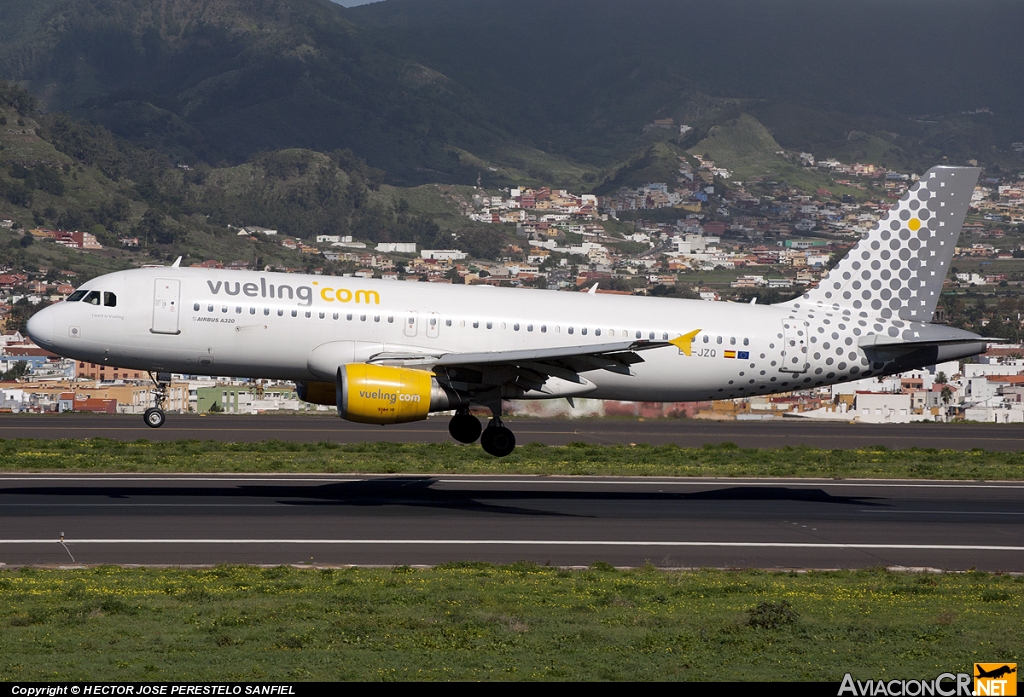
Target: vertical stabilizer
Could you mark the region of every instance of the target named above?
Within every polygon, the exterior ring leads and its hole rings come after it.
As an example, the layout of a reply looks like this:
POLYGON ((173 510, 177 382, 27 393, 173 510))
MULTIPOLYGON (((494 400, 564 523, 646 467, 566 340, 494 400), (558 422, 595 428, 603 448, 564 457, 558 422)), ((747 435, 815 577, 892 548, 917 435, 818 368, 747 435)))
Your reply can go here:
POLYGON ((879 317, 896 317, 909 321, 929 322, 932 318, 969 205, 980 172, 978 168, 938 166, 930 169, 818 284, 794 303, 812 302, 841 309, 864 311, 879 317))

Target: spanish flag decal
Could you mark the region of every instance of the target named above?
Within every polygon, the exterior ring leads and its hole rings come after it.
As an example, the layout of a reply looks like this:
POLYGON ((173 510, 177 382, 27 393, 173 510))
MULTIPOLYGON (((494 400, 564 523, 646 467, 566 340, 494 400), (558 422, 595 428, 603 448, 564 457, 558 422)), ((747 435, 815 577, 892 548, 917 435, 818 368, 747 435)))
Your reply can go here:
POLYGON ((669 341, 669 343, 676 346, 681 352, 687 356, 691 356, 692 343, 693 339, 702 331, 698 329, 680 336, 675 339, 669 341))
POLYGON ((736 358, 736 351, 734 350, 728 350, 724 351, 724 358, 727 358, 732 359, 736 358))

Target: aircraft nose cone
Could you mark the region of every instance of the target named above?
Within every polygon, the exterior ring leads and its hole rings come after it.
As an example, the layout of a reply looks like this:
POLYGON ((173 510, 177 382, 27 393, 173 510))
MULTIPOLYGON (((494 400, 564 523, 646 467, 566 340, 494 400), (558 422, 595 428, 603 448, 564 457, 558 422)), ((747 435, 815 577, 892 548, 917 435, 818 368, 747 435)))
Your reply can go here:
POLYGON ((45 348, 49 348, 53 345, 54 329, 54 319, 53 314, 45 309, 33 315, 28 321, 27 326, 27 332, 30 338, 37 344, 45 348))

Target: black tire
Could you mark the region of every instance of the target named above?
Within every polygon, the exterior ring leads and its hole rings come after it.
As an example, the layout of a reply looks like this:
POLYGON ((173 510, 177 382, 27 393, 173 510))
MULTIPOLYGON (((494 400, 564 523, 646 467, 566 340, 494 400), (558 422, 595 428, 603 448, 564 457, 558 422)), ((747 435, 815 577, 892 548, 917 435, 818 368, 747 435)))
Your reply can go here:
POLYGON ((482 430, 482 426, 477 418, 469 414, 455 414, 449 422, 449 431, 452 438, 461 443, 469 444, 475 442, 480 438, 482 430))
POLYGON ((489 427, 483 431, 481 438, 481 446, 487 453, 497 457, 503 457, 512 453, 515 447, 515 437, 511 430, 502 426, 496 427, 489 427))
POLYGON ((159 428, 165 423, 165 416, 162 410, 155 408, 149 408, 144 413, 144 421, 146 425, 152 428, 159 428))

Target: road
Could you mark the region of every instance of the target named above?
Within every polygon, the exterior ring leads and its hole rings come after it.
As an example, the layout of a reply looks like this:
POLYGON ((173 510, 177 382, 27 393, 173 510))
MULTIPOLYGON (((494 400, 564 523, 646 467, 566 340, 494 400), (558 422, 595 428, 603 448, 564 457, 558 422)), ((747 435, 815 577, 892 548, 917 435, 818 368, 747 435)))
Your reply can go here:
POLYGON ((24 475, 0 475, 0 562, 8 564, 137 564, 294 563, 370 565, 434 564, 456 560, 510 562, 521 559, 561 566, 586 565, 598 560, 625 567, 650 563, 663 567, 851 568, 893 566, 1024 572, 1024 483, 676 479, 672 478, 571 478, 515 476, 159 475, 24 475))
MULTIPOLYGON (((966 450, 977 447, 1001 451, 1024 451, 1024 424, 902 424, 880 425, 814 422, 788 419, 764 422, 711 421, 688 419, 506 419, 521 444, 536 442, 559 446, 572 442, 607 444, 649 443, 657 445, 673 443, 696 448, 708 443, 732 442, 742 447, 775 447, 801 445, 825 448, 852 448, 879 444, 893 449, 914 447, 966 450)), ((345 443, 371 441, 414 442, 449 442, 446 417, 436 417, 420 422, 385 427, 351 423, 331 416, 296 416, 168 415, 167 423, 160 429, 147 428, 139 415, 60 414, 56 415, 5 414, 0 415, 0 438, 93 438, 168 440, 192 438, 240 442, 252 442, 269 439, 304 442, 332 441, 345 443)))

